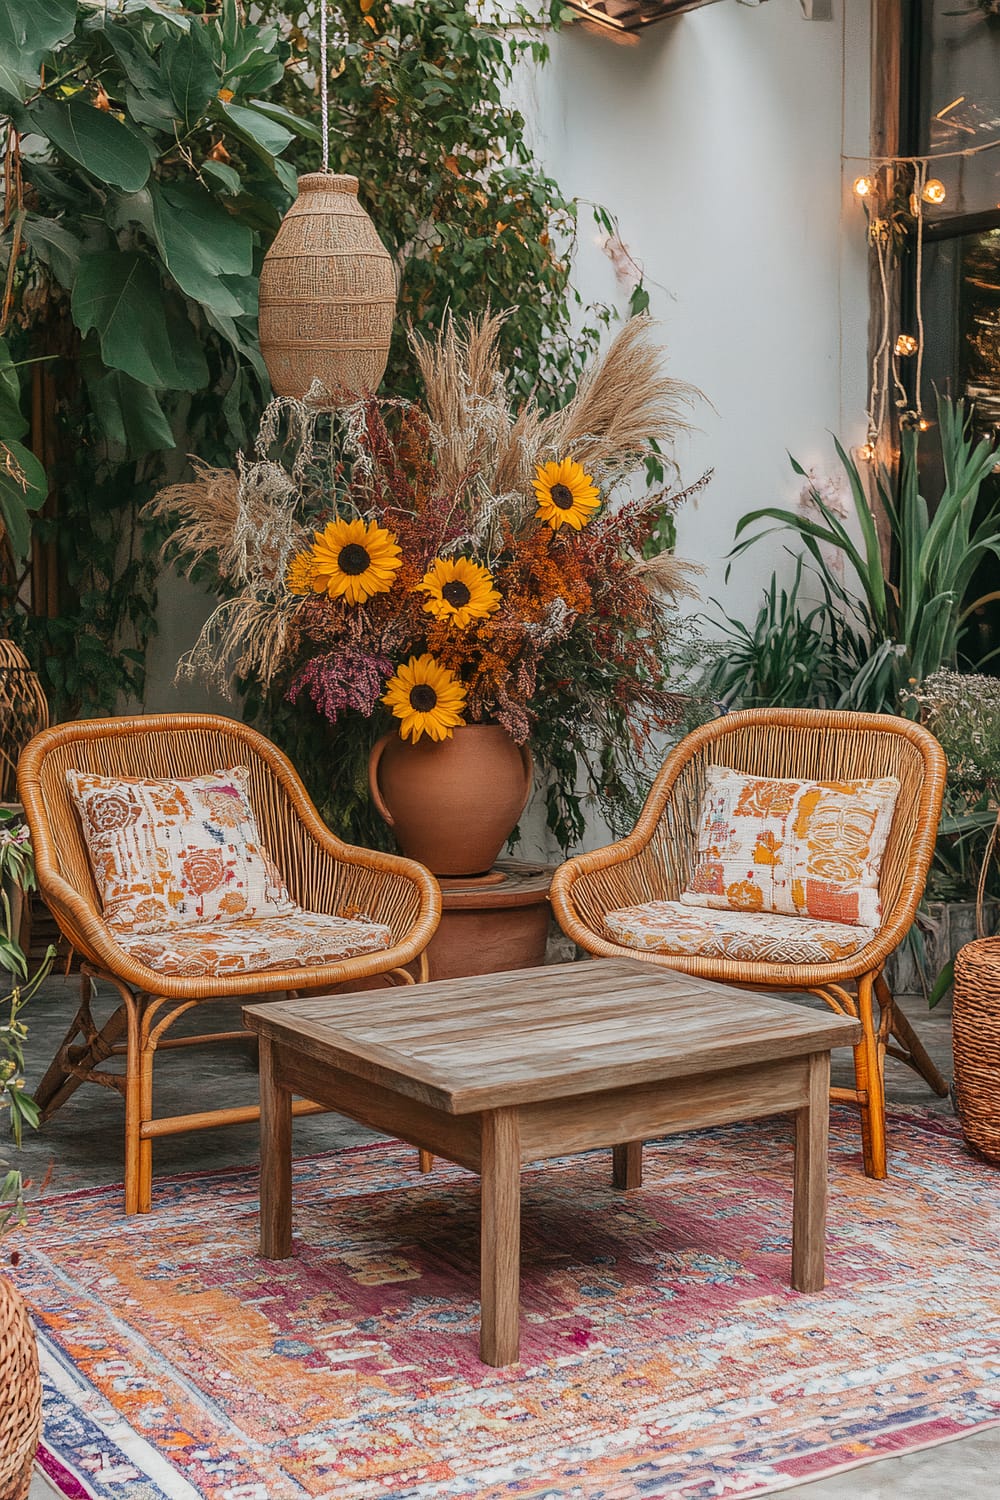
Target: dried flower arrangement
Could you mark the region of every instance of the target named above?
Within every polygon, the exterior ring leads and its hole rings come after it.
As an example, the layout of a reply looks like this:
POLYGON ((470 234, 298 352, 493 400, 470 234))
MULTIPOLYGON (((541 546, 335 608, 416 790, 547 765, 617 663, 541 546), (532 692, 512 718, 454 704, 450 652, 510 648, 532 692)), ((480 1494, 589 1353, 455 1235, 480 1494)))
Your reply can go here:
POLYGON ((426 395, 420 404, 369 397, 332 414, 317 400, 276 400, 266 409, 253 458, 240 457, 234 472, 196 464, 196 480, 160 491, 151 509, 173 519, 172 545, 193 567, 210 560, 228 592, 179 670, 228 682, 235 677, 282 684, 291 702, 307 701, 340 732, 353 717, 375 722, 394 715, 403 737, 444 739, 464 723, 496 721, 556 774, 549 802, 550 824, 564 845, 582 828, 576 782, 580 761, 606 796, 631 807, 635 779, 627 774, 654 732, 678 716, 670 675, 678 595, 691 592, 690 568, 663 548, 663 518, 711 477, 678 494, 662 489, 635 499, 625 487, 651 454, 668 452, 698 392, 664 374, 646 317, 631 319, 564 408, 546 417, 530 400, 515 409, 498 359, 499 316, 486 315, 463 326, 451 321, 434 341, 412 335, 426 395))

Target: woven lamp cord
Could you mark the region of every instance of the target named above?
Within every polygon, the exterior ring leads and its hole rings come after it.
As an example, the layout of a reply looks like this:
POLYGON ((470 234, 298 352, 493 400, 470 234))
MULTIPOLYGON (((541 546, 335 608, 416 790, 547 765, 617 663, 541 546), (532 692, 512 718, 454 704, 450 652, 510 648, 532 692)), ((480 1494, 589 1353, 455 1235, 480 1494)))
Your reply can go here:
POLYGON ((324 172, 329 172, 329 116, 328 73, 327 0, 320 0, 320 66, 321 90, 322 168, 324 172))

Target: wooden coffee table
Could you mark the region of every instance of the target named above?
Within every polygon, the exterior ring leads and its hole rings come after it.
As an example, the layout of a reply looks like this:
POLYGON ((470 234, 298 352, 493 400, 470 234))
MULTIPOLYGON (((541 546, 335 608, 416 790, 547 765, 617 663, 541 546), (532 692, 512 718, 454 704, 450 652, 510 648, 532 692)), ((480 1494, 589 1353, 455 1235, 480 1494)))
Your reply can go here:
POLYGON ((830 1048, 860 1040, 859 1022, 631 961, 595 960, 429 983, 413 988, 295 1000, 246 1007, 244 1023, 260 1037, 261 1142, 261 1255, 278 1260, 291 1255, 291 1103, 295 1093, 477 1172, 481 1175, 481 1359, 499 1367, 519 1358, 520 1168, 521 1164, 603 1146, 613 1146, 613 1186, 625 1190, 642 1186, 642 1141, 675 1132, 785 1112, 796 1116, 791 1284, 804 1292, 824 1286, 830 1048))

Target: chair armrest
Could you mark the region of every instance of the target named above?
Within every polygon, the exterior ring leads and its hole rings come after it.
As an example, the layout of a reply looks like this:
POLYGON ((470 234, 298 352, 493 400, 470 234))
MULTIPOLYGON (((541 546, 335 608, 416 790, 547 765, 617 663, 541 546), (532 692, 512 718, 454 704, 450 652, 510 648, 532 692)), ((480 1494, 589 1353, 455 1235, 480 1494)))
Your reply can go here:
POLYGON ((388 925, 393 935, 394 945, 405 943, 412 958, 422 953, 436 930, 441 916, 441 888, 426 867, 406 858, 343 843, 317 818, 301 821, 307 844, 306 867, 297 872, 298 899, 307 909, 348 918, 360 912, 388 925))
POLYGON ((558 868, 553 877, 550 894, 553 911, 563 931, 588 952, 604 953, 609 943, 602 919, 606 912, 665 898, 664 874, 653 854, 653 842, 648 832, 641 834, 637 829, 623 840, 568 860, 558 868))

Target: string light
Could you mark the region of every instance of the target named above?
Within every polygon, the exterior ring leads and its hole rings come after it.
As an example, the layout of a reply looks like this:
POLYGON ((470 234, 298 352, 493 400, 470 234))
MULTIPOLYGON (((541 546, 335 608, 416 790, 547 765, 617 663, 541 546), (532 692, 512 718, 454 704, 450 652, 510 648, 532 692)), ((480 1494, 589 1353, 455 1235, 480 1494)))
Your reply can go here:
MULTIPOLYGON (((881 290, 879 331, 872 358, 869 391, 867 440, 857 451, 860 461, 873 462, 887 423, 889 396, 893 394, 901 426, 925 432, 934 424, 923 416, 921 400, 924 353, 924 328, 922 294, 924 222, 924 205, 938 206, 947 199, 945 182, 929 175, 929 167, 938 161, 960 160, 1000 148, 1000 137, 971 146, 944 152, 864 158, 842 154, 843 163, 866 163, 867 169, 852 180, 852 191, 863 207, 868 224, 867 239, 881 290), (889 272, 890 255, 895 254, 899 239, 909 227, 900 211, 907 190, 915 257, 914 273, 916 334, 900 333, 893 339, 891 331, 894 298, 889 272), (916 355, 912 399, 899 376, 896 359, 916 355)), ((943 113, 963 101, 955 100, 943 113)))

